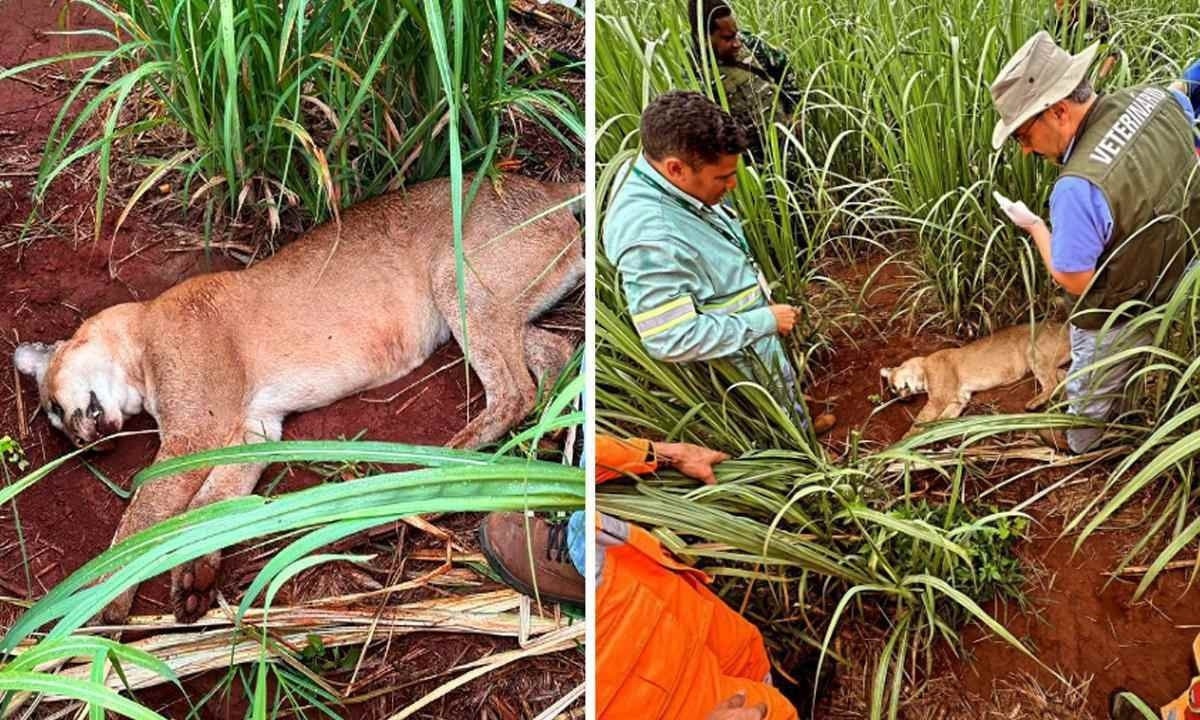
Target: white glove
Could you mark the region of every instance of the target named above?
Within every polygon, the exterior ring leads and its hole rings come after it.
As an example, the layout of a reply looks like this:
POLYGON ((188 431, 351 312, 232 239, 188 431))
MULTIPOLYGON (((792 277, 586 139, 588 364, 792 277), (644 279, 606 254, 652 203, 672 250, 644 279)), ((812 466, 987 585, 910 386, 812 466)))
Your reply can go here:
POLYGON ((993 191, 993 196, 997 203, 1015 225, 1028 230, 1040 223, 1045 223, 1042 219, 1031 211, 1022 201, 1013 201, 1005 197, 997 191, 993 191))

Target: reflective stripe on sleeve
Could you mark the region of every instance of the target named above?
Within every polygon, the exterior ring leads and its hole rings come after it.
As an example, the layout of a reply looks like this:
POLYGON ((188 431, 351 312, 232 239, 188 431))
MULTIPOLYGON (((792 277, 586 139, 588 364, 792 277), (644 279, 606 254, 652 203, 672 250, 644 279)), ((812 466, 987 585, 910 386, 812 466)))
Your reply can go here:
POLYGON ((695 307, 691 296, 683 296, 633 316, 634 324, 641 338, 650 337, 665 331, 696 316, 695 307))
POLYGON ((755 305, 761 296, 761 289, 756 284, 719 303, 706 304, 701 306, 701 311, 707 314, 726 315, 735 314, 755 305))

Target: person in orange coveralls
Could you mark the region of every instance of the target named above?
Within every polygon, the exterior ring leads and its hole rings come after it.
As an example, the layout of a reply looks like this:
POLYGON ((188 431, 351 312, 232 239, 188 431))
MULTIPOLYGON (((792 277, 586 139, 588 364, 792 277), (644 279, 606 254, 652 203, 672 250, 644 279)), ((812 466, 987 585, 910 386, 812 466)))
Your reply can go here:
MULTIPOLYGON (((597 711, 601 720, 798 720, 797 711, 771 683, 769 662, 760 632, 706 588, 711 578, 671 556, 648 531, 629 523, 596 513, 596 595, 594 609, 597 643, 597 711)), ((518 513, 492 513, 481 526, 480 547, 499 576, 516 589, 532 596, 535 576, 541 597, 580 603, 583 597, 582 560, 572 557, 568 535, 580 536, 574 518, 570 528, 518 513)), ((726 454, 687 443, 662 443, 639 439, 621 440, 601 434, 596 441, 597 483, 669 467, 709 485, 716 482, 712 466, 728 458, 726 454)))
MULTIPOLYGON (((759 631, 708 589, 709 576, 676 560, 646 529, 597 513, 596 557, 597 575, 595 614, 597 645, 597 709, 599 720, 654 719, 670 720, 764 718, 771 720, 796 720, 798 712, 771 683, 769 660, 759 631)), ((632 474, 644 474, 667 466, 710 485, 716 482, 712 467, 729 456, 695 445, 655 443, 642 439, 620 440, 607 436, 596 437, 597 483, 632 474)))

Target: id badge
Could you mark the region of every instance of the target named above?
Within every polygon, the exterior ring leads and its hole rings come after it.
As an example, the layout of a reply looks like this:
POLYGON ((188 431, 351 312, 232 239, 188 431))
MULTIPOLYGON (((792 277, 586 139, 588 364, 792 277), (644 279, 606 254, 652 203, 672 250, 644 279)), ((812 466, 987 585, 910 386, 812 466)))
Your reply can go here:
POLYGON ((762 271, 758 269, 757 274, 757 281, 767 303, 771 304, 771 293, 769 285, 762 271))

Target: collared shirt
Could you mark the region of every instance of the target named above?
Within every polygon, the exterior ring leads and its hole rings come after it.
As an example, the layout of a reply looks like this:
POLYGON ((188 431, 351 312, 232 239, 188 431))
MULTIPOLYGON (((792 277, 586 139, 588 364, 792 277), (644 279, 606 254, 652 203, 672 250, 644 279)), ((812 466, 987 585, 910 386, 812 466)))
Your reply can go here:
MULTIPOLYGON (((1200 112, 1200 60, 1197 60, 1188 67, 1181 76, 1185 86, 1185 93, 1191 104, 1193 111, 1193 117, 1200 112)), ((1198 135, 1195 142, 1199 153, 1200 151, 1200 135, 1198 135)), ((1198 124, 1194 118, 1193 123, 1195 132, 1195 125, 1198 124)))
POLYGON ((749 360, 742 351, 748 350, 782 378, 790 396, 795 376, 778 336, 776 322, 758 280, 758 273, 749 255, 741 225, 731 211, 721 206, 709 206, 677 188, 642 156, 636 161, 608 210, 603 233, 603 252, 618 270, 626 302, 644 347, 652 357, 672 363, 730 357, 749 374, 749 360))

